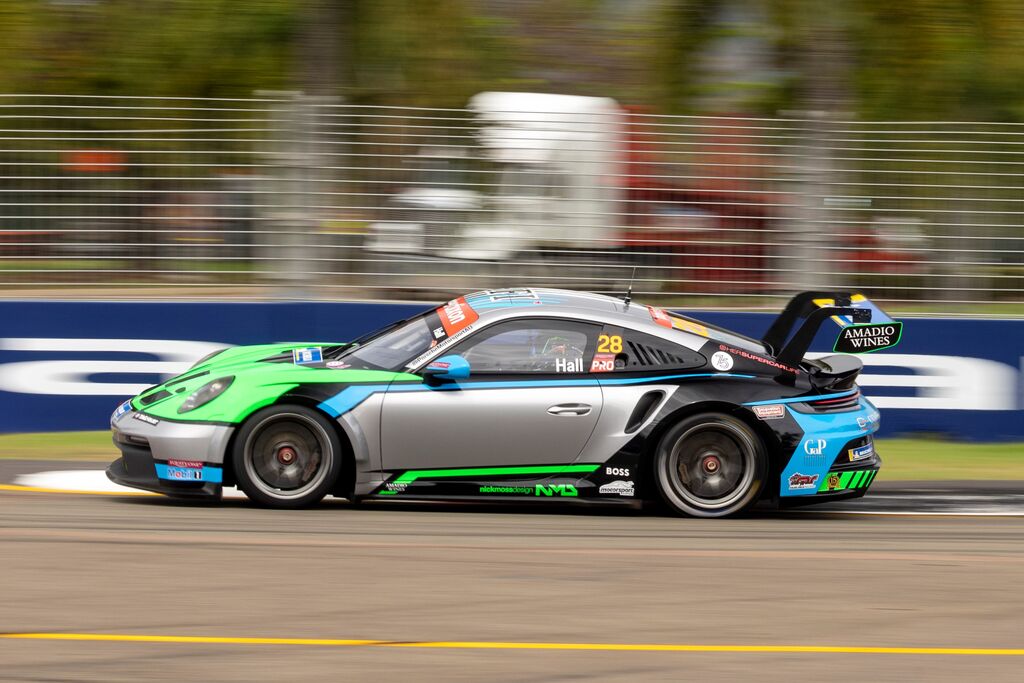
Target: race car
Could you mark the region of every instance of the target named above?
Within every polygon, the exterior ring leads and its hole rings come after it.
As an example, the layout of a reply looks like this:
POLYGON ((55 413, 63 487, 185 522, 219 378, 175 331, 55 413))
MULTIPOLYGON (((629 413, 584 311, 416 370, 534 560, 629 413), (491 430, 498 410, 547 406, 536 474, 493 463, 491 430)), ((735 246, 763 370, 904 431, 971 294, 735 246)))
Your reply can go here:
POLYGON ((219 498, 224 486, 237 485, 254 503, 279 508, 307 507, 330 495, 353 500, 464 499, 633 505, 659 499, 676 513, 713 518, 738 513, 760 501, 781 506, 864 496, 881 465, 873 443, 880 414, 855 384, 862 362, 845 352, 810 359, 805 354, 820 325, 830 317, 842 326, 835 350, 853 353, 888 348, 898 341, 903 328, 862 295, 848 292, 808 292, 795 296, 760 341, 677 313, 612 297, 563 290, 517 288, 468 294, 347 343, 284 343, 226 348, 198 361, 191 369, 126 401, 111 416, 113 440, 122 454, 106 471, 115 483, 178 497, 219 498))

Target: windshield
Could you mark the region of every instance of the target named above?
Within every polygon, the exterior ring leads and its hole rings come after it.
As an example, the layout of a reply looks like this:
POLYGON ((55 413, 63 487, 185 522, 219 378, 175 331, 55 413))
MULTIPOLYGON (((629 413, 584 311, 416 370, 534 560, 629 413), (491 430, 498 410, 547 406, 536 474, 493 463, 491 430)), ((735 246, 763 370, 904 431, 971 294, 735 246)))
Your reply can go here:
POLYGON ((434 339, 425 317, 434 313, 431 311, 392 325, 359 339, 341 353, 338 358, 343 358, 349 366, 367 369, 399 370, 406 362, 429 349, 434 339))

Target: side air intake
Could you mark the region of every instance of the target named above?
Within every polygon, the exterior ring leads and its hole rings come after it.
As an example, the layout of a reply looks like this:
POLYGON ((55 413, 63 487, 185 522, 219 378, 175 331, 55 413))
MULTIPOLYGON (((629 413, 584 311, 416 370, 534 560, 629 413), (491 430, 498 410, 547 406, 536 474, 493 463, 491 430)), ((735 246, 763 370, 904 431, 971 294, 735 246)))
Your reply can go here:
POLYGON ((653 412, 666 395, 663 391, 652 391, 643 395, 638 402, 628 420, 624 431, 628 434, 636 431, 649 419, 653 412))

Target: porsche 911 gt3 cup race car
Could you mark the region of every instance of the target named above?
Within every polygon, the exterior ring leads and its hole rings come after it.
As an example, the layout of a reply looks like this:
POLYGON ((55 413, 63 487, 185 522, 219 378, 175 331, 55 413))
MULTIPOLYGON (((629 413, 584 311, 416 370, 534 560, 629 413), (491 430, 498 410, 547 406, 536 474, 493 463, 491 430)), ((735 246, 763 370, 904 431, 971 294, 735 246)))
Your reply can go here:
POLYGON ((675 512, 710 518, 740 512, 760 500, 785 505, 863 496, 881 467, 872 439, 880 414, 856 387, 861 360, 844 352, 813 359, 804 356, 821 323, 830 317, 842 327, 834 350, 859 353, 894 346, 902 328, 859 293, 809 292, 795 296, 760 341, 674 313, 606 296, 549 289, 509 289, 472 293, 348 343, 287 343, 226 348, 199 361, 190 370, 121 404, 111 418, 113 438, 122 455, 106 471, 116 483, 180 497, 218 497, 224 485, 238 485, 255 503, 284 508, 312 505, 328 494, 353 500, 452 499, 584 502, 633 505, 659 496, 675 512))

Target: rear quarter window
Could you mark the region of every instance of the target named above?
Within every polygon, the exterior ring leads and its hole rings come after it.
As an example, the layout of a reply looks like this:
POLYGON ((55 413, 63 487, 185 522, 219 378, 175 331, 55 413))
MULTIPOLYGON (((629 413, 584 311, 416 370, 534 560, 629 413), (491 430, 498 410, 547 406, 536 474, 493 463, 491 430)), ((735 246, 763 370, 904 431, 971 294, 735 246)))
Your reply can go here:
POLYGON ((604 328, 598 338, 597 348, 591 366, 591 372, 635 372, 697 369, 707 364, 705 357, 698 352, 664 339, 633 330, 610 326, 604 328))

